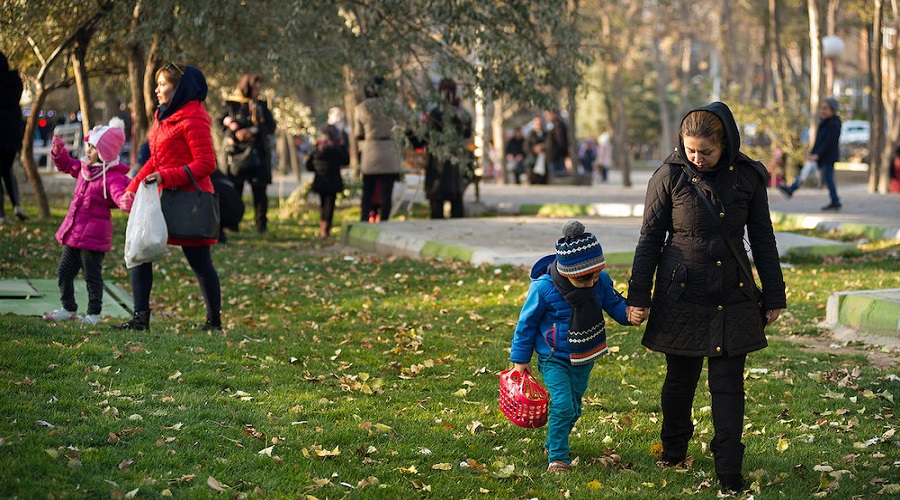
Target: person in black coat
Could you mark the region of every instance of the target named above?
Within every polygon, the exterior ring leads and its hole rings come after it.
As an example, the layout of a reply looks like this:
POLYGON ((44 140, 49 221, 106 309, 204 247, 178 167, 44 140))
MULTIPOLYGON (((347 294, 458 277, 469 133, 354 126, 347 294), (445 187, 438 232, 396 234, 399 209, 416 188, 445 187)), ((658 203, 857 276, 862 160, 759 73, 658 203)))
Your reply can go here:
POLYGON ((427 146, 428 156, 425 170, 424 189, 425 194, 430 203, 430 215, 432 219, 444 219, 444 205, 449 202, 452 218, 464 217, 463 195, 466 185, 464 176, 472 159, 465 143, 472 137, 472 118, 467 111, 463 109, 457 96, 457 86, 455 81, 445 77, 439 84, 439 89, 443 97, 442 101, 429 110, 426 117, 428 130, 426 138, 414 138, 412 142, 414 147, 427 146))
POLYGON ((525 160, 526 156, 525 147, 525 139, 523 135, 521 127, 516 127, 512 136, 506 143, 504 152, 507 163, 507 167, 512 167, 511 173, 514 178, 515 184, 521 184, 521 175, 525 173, 525 160))
POLYGON ((327 240, 330 236, 337 195, 344 190, 344 186, 340 168, 349 163, 349 155, 348 150, 342 139, 342 133, 335 125, 326 125, 323 130, 320 139, 316 142, 313 152, 307 157, 306 170, 315 172, 312 188, 320 196, 320 237, 327 240))
POLYGON ((224 138, 227 170, 226 175, 239 194, 243 193, 244 183, 249 181, 253 198, 256 228, 258 233, 266 233, 267 226, 268 197, 266 191, 272 180, 269 140, 276 130, 276 123, 265 101, 261 97, 262 77, 254 74, 245 74, 241 78, 235 90, 224 102, 216 123, 224 138), (254 152, 253 166, 245 171, 237 171, 231 167, 232 163, 229 157, 247 148, 252 148, 254 152))
POLYGON ((678 147, 652 176, 648 184, 641 234, 636 248, 626 302, 638 320, 649 319, 642 342, 648 349, 665 354, 667 371, 661 394, 662 424, 661 437, 663 450, 661 465, 676 465, 686 459, 693 428, 691 417, 692 404, 704 360, 708 359, 708 380, 712 401, 712 416, 715 433, 710 446, 714 456, 715 470, 724 490, 741 490, 744 446, 741 442, 745 399, 743 376, 747 353, 767 347, 764 327, 778 318, 786 303, 786 293, 767 200, 768 172, 763 165, 740 152, 740 136, 730 108, 719 101, 689 112, 681 123, 678 147), (762 297, 756 296, 754 279, 741 270, 751 271, 743 243, 745 228, 762 286, 762 297))
POLYGON ((4 187, 10 198, 16 217, 20 220, 27 220, 27 216, 21 208, 17 182, 13 172, 13 166, 16 156, 21 148, 24 130, 24 124, 19 103, 23 92, 23 83, 17 71, 9 69, 8 61, 5 55, 0 51, 0 185, 0 224, 5 223, 4 197, 2 191, 4 187))
MULTIPOLYGON (((834 165, 839 160, 840 154, 839 144, 842 127, 842 122, 837 113, 839 109, 839 102, 833 98, 825 98, 819 106, 820 121, 817 127, 814 143, 806 160, 816 162, 821 173, 823 182, 829 191, 830 203, 822 208, 822 210, 839 210, 842 206, 837 193, 834 175, 834 165)), ((798 177, 791 186, 777 185, 778 189, 789 199, 798 188, 799 190, 801 179, 798 177)))

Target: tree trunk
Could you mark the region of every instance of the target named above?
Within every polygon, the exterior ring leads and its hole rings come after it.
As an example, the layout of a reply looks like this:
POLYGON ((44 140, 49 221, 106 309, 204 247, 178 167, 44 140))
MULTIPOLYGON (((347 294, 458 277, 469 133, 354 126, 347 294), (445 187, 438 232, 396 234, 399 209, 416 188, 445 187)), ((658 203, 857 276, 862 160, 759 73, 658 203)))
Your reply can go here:
POLYGON ((883 82, 884 74, 883 69, 882 52, 883 38, 882 34, 883 6, 882 0, 874 0, 874 6, 872 30, 872 42, 870 50, 870 80, 872 84, 871 114, 873 126, 870 127, 871 132, 869 140, 869 163, 868 192, 873 193, 878 189, 881 171, 889 171, 887 164, 882 162, 880 153, 883 149, 884 139, 884 129, 880 125, 884 123, 884 105, 883 82))
POLYGON ((768 0, 769 21, 771 36, 771 45, 769 53, 775 102, 780 105, 785 104, 785 75, 782 56, 783 57, 784 52, 781 47, 780 39, 781 25, 779 18, 778 0, 768 0))
POLYGON ((665 157, 673 148, 674 133, 673 119, 667 95, 667 91, 669 84, 669 72, 660 47, 662 36, 656 35, 657 42, 652 45, 656 66, 656 83, 657 97, 660 110, 660 120, 662 128, 658 144, 659 148, 659 155, 665 157))
POLYGON ((31 111, 26 121, 21 156, 22 163, 27 177, 34 193, 39 210, 39 217, 43 219, 50 217, 50 212, 49 205, 42 181, 33 157, 34 136, 40 112, 46 99, 46 93, 42 84, 39 80, 35 86, 34 99, 31 106, 31 111))
MULTIPOLYGON (((879 193, 888 193, 890 189, 890 175, 894 154, 900 143, 900 67, 896 57, 898 40, 895 35, 892 47, 887 50, 883 47, 878 56, 882 64, 881 74, 877 77, 882 79, 882 95, 887 132, 880 155, 881 173, 879 178, 878 189, 879 193)), ((893 19, 891 26, 894 34, 900 33, 900 2, 894 0, 890 2, 891 8, 891 14, 889 18, 893 19)), ((878 0, 881 5, 882 12, 884 9, 884 0, 878 0)), ((878 153, 872 153, 873 158, 879 158, 878 153)), ((881 19, 885 17, 883 13, 881 19)))
POLYGON ((355 121, 354 112, 357 100, 352 69, 348 66, 344 66, 344 76, 345 88, 343 97, 345 113, 345 124, 349 141, 348 148, 350 160, 349 168, 354 179, 358 176, 359 163, 358 160, 358 146, 355 134, 352 133, 352 125, 355 121))
POLYGON ((502 184, 506 183, 508 178, 509 172, 507 172, 507 163, 505 153, 506 140, 504 126, 504 114, 505 100, 501 97, 496 97, 492 103, 491 130, 495 151, 497 152, 496 157, 499 160, 495 168, 499 171, 498 181, 502 184))
POLYGON ((814 142, 815 131, 817 124, 817 112, 819 103, 822 97, 821 93, 823 85, 822 78, 822 64, 821 21, 818 0, 807 0, 809 16, 810 69, 810 88, 809 103, 810 117, 809 115, 810 145, 814 142))
POLYGON ((609 115, 609 122, 611 126, 611 141, 613 152, 613 164, 622 170, 622 187, 631 187, 629 152, 627 150, 627 111, 621 73, 622 69, 616 65, 611 65, 608 69, 610 73, 610 90, 606 94, 606 104, 609 115))
POLYGON ((143 112, 145 115, 148 125, 148 129, 154 118, 154 113, 157 107, 157 103, 154 90, 156 86, 156 77, 155 73, 159 54, 160 38, 159 34, 155 34, 153 38, 144 63, 145 68, 143 82, 144 107, 143 112))
POLYGON ((77 94, 82 115, 82 120, 83 136, 86 137, 91 129, 95 124, 93 108, 93 102, 90 89, 89 78, 84 64, 87 51, 93 32, 92 27, 86 27, 76 32, 74 51, 72 62, 73 71, 75 78, 77 94))
MULTIPOLYGON (((128 44, 128 79, 131 98, 131 115, 132 119, 131 136, 131 150, 130 165, 136 165, 137 155, 141 146, 146 139, 147 132, 149 128, 149 120, 146 110, 146 102, 143 87, 146 69, 144 54, 141 45, 135 39, 128 44)), ((136 31, 141 19, 142 2, 139 0, 136 4, 131 21, 132 34, 136 31)))

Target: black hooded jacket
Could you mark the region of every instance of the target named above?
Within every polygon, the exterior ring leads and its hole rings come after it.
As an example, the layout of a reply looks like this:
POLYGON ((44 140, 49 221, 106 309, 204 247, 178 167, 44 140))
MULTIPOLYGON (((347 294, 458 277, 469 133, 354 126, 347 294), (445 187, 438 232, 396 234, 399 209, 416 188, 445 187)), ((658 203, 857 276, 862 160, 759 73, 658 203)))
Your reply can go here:
POLYGON ((705 356, 738 355, 764 348, 767 343, 754 288, 742 274, 737 260, 726 242, 721 226, 738 249, 743 248, 743 236, 746 229, 755 264, 762 283, 764 310, 786 307, 785 288, 769 211, 766 188, 767 172, 763 165, 740 152, 740 135, 732 114, 725 104, 717 102, 691 111, 710 111, 721 119, 725 130, 725 144, 719 162, 713 167, 699 169, 688 160, 682 141, 651 178, 647 190, 641 234, 635 253, 627 301, 630 306, 650 307, 650 314, 643 340, 644 346, 660 352, 688 356, 705 356), (699 197, 695 185, 704 191, 714 205, 720 224, 699 197))
POLYGON ((23 83, 17 71, 9 69, 6 57, 0 52, 0 150, 9 151, 17 151, 21 148, 24 126, 19 101, 23 92, 23 83))

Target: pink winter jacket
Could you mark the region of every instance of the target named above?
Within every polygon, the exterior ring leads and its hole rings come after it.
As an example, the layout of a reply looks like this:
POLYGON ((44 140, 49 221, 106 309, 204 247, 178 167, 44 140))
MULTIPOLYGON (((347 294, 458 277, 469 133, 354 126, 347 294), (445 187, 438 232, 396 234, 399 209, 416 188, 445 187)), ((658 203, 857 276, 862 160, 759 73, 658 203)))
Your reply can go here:
POLYGON ((102 164, 89 164, 85 161, 70 157, 66 151, 58 156, 51 156, 56 167, 61 172, 70 174, 77 180, 68 212, 56 234, 56 238, 59 243, 74 248, 94 251, 107 252, 111 250, 113 227, 110 210, 117 207, 123 209, 129 208, 122 197, 130 180, 127 176, 129 168, 118 161, 106 165, 105 177, 102 164))

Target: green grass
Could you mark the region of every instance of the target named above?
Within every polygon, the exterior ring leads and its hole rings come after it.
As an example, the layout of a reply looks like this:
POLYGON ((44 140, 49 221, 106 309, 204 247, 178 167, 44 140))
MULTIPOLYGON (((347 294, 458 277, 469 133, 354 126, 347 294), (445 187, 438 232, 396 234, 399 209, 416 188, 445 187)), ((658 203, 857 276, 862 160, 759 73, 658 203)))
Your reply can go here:
MULTIPOLYGON (((708 393, 699 390, 695 404, 696 433, 690 448, 695 463, 686 473, 657 468, 650 449, 658 442, 663 357, 640 346, 640 329, 609 324, 609 343, 616 351, 598 361, 587 394, 585 412, 571 438, 577 464, 569 474, 547 476, 541 448, 546 429, 528 430, 513 426, 497 409, 497 372, 507 368, 510 336, 528 285, 527 269, 374 256, 317 241, 317 212, 310 207, 290 221, 273 220, 265 238, 248 231, 231 235, 230 242, 212 251, 223 286, 225 332, 207 333, 193 329, 203 321, 203 302, 189 268, 178 250, 155 268, 152 332, 118 332, 105 325, 51 324, 38 318, 0 315, 0 498, 212 496, 287 498, 577 498, 624 495, 628 498, 718 497, 708 443, 712 436, 708 393), (622 461, 608 467, 599 460, 615 453, 622 461)), ((806 256, 785 269, 791 310, 770 330, 770 347, 748 357, 744 474, 752 479, 755 499, 897 495, 900 478, 896 407, 900 382, 887 378, 897 367, 878 368, 865 357, 880 350, 856 344, 811 349, 823 335, 824 306, 830 291, 893 287, 900 270, 895 247, 863 248, 858 256, 821 259, 806 256)), ((53 203, 53 219, 0 225, 0 278, 53 278, 60 248, 52 237, 67 207, 61 201, 53 203)), ((105 279, 129 288, 119 240, 105 262, 105 279)), ((620 290, 625 291, 628 265, 608 269, 620 290)), ((355 209, 344 206, 337 216, 356 221, 355 209)), ((116 235, 124 234, 125 215, 116 214, 116 235)))

